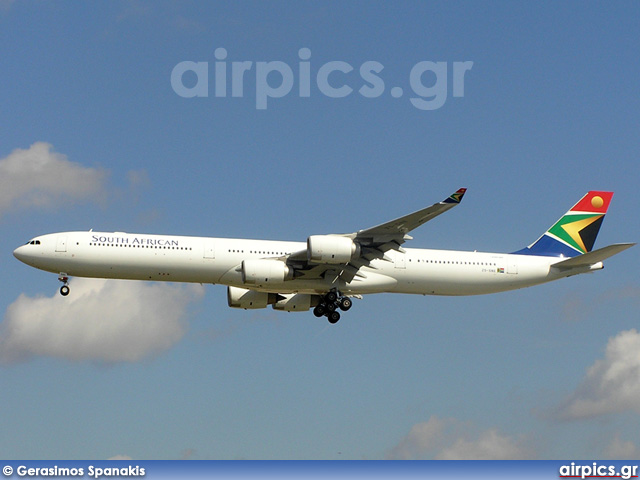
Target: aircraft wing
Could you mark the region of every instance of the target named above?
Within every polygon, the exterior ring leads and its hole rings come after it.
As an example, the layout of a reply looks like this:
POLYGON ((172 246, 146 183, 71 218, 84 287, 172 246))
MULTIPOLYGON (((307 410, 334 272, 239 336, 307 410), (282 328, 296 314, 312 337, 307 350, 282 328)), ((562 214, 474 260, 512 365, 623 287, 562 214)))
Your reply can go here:
POLYGON ((344 281, 349 282, 357 275, 360 268, 369 265, 374 259, 391 260, 384 254, 389 250, 404 252, 401 246, 406 240, 413 239, 407 234, 430 220, 454 207, 460 203, 466 191, 466 188, 460 188, 444 200, 423 209, 385 223, 350 234, 339 235, 351 239, 360 246, 360 254, 346 264, 340 265, 309 264, 307 260, 307 250, 295 252, 283 259, 294 268, 298 277, 315 278, 329 274, 344 281))
POLYGON ((417 228, 430 220, 454 207, 460 203, 466 191, 466 188, 461 188, 445 199, 431 206, 385 223, 366 229, 358 231, 355 235, 355 239, 362 245, 381 245, 390 241, 394 241, 399 243, 404 243, 407 233, 417 228))

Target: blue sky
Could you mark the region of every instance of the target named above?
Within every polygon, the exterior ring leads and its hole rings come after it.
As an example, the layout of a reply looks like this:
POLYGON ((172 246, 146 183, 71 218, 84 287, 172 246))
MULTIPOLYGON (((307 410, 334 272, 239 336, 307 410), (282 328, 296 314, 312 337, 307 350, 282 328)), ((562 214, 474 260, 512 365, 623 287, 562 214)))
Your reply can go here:
MULTIPOLYGON (((37 234, 76 229, 299 240, 311 234, 349 232, 375 225, 441 200, 461 186, 469 189, 461 206, 414 232, 410 246, 510 252, 529 244, 590 189, 616 192, 596 246, 640 239, 638 192, 638 54, 638 3, 526 2, 348 2, 233 2, 114 2, 95 4, 0 1, 0 112, 0 213, 3 322, 0 328, 0 429, 0 458, 262 459, 413 458, 639 458, 640 362, 638 248, 610 259, 604 271, 526 290, 484 297, 456 298, 381 295, 365 297, 334 327, 310 314, 228 310, 225 288, 71 280, 93 301, 62 305, 55 276, 28 268, 12 257, 11 250, 37 234), (447 62, 446 101, 436 110, 420 110, 411 104, 410 70, 422 61, 447 62), (293 89, 261 110, 256 109, 257 62, 283 61, 294 73, 293 89), (171 88, 172 69, 183 61, 209 62, 208 97, 183 98, 171 88), (252 61, 241 96, 215 97, 215 49, 227 49, 226 63, 252 61), (315 82, 321 65, 338 60, 355 67, 351 73, 332 72, 329 84, 354 88, 345 98, 328 98, 315 82), (370 60, 383 64, 384 92, 375 98, 361 96, 359 67, 370 60), (299 96, 299 49, 310 49, 311 96, 299 96), (453 96, 453 62, 474 62, 464 79, 464 97, 453 96), (394 99, 390 88, 400 86, 405 94, 394 99)), ((196 84, 194 72, 182 78, 186 87, 196 84)), ((426 87, 437 77, 427 72, 420 80, 426 87)))

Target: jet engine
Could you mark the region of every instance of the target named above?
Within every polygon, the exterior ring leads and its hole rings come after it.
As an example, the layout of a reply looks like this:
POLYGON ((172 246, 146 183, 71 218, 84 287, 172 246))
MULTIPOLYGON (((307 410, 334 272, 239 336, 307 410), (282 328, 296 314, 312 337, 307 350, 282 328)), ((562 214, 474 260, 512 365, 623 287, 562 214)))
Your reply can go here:
POLYGON ((257 309, 266 308, 268 304, 273 304, 276 300, 276 294, 255 291, 237 287, 229 286, 227 292, 228 306, 232 308, 253 309, 257 309))
POLYGON ((288 279, 293 278, 293 271, 283 261, 268 259, 258 259, 254 260, 244 260, 242 263, 242 282, 248 285, 262 286, 281 283, 288 279))
POLYGON ((307 242, 307 248, 308 260, 313 263, 342 264, 348 263, 352 258, 357 257, 360 253, 360 248, 358 244, 354 243, 352 239, 346 237, 334 235, 317 235, 308 237, 307 242))

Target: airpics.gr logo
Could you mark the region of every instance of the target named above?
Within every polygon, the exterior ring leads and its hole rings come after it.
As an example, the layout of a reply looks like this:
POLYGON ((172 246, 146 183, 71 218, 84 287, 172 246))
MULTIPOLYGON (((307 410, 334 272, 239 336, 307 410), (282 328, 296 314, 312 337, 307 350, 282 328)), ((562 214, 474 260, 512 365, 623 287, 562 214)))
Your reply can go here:
MULTIPOLYGON (((405 89, 398 85, 388 89, 382 76, 384 65, 377 61, 363 61, 354 74, 355 67, 344 61, 329 61, 317 67, 311 63, 311 50, 307 48, 298 49, 298 63, 293 67, 282 61, 227 61, 228 51, 224 48, 217 48, 214 53, 214 96, 218 98, 243 98, 248 84, 255 82, 256 109, 261 110, 267 109, 269 99, 281 98, 293 93, 304 99, 318 94, 330 98, 344 98, 356 93, 367 99, 380 98, 387 90, 392 98, 401 99, 405 94, 405 89)), ((449 91, 449 74, 451 77, 452 97, 464 97, 465 74, 473 68, 473 61, 455 61, 451 63, 444 61, 418 61, 409 71, 410 102, 416 109, 428 111, 439 109, 445 104, 449 91)), ((173 68, 171 74, 171 86, 176 94, 184 98, 209 97, 209 62, 182 61, 173 68)))

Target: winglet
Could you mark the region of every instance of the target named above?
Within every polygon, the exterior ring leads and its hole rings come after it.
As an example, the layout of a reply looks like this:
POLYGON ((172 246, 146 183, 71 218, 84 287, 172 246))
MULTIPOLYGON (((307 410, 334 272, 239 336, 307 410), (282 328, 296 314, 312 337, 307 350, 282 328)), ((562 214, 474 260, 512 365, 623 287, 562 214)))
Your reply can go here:
POLYGON ((467 189, 468 188, 461 188, 444 200, 443 203, 460 203, 467 189))

